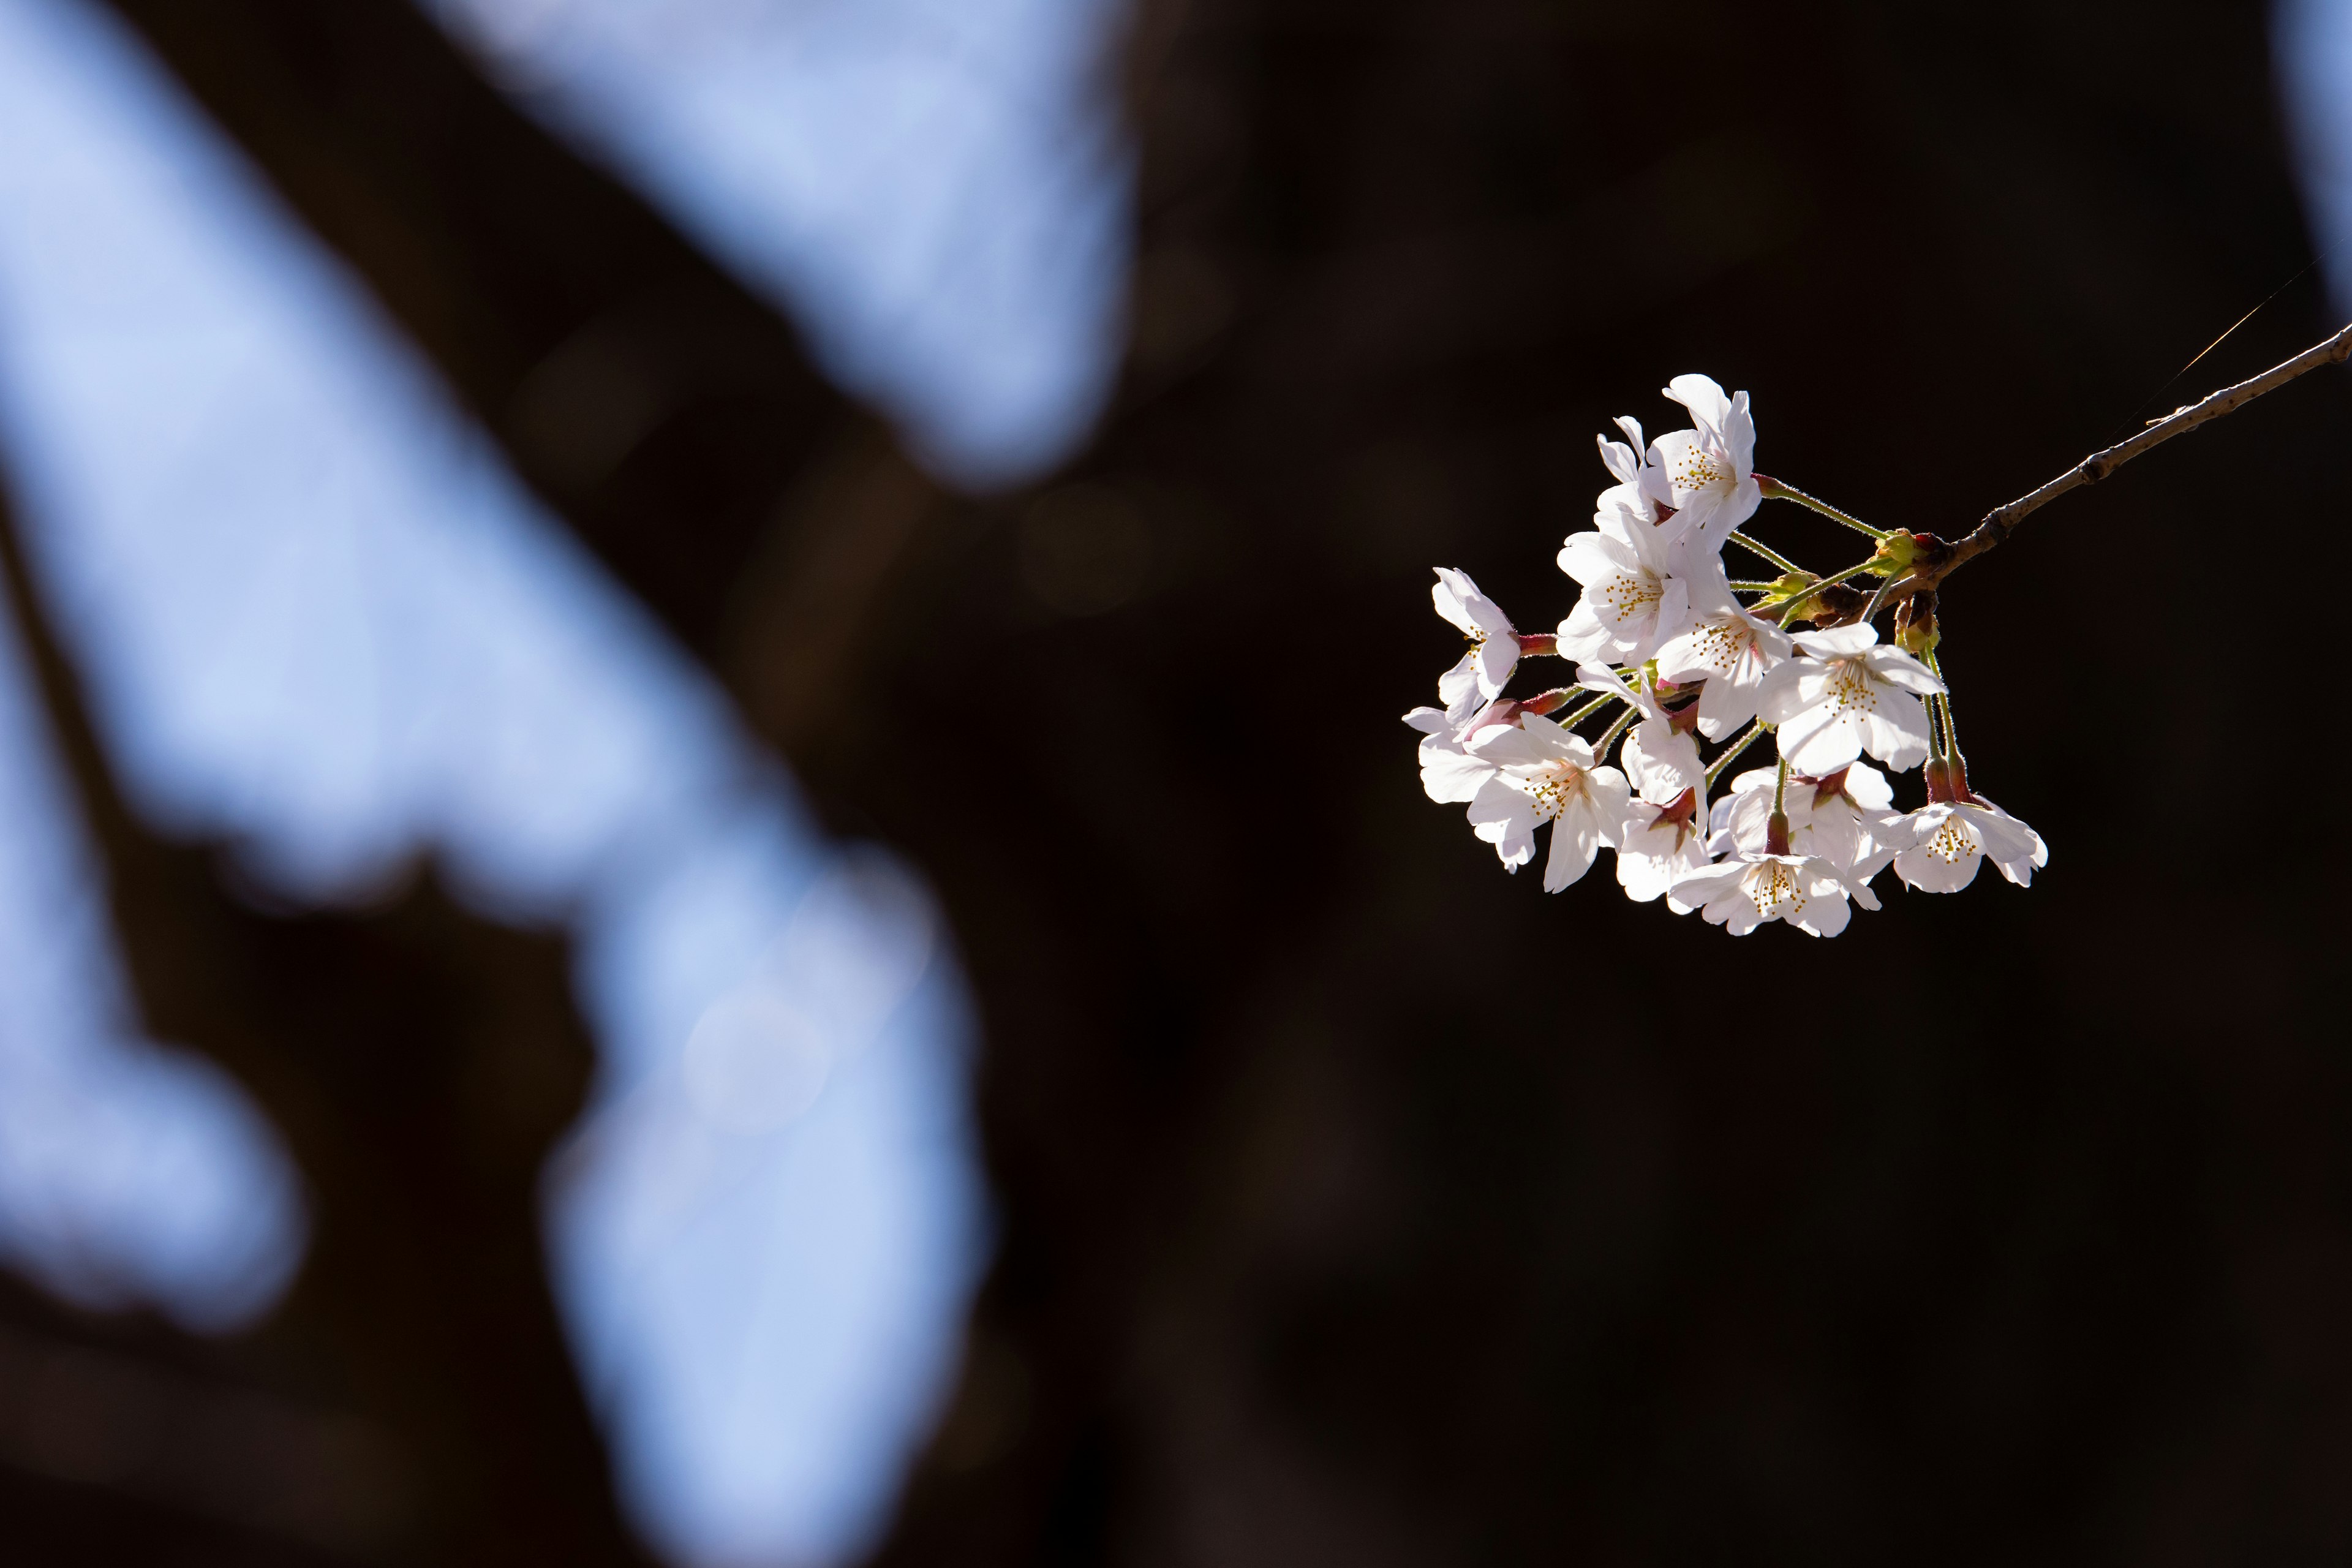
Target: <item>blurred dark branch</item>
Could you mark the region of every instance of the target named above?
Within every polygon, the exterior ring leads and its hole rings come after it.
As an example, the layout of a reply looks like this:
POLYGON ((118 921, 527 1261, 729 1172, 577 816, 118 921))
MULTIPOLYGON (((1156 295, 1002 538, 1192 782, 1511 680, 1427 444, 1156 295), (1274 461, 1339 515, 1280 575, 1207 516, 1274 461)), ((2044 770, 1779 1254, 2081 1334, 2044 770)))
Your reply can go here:
MULTIPOLYGON (((771 543, 782 498, 812 468, 880 465, 884 492, 929 491, 870 416, 851 404, 812 368, 793 331, 628 191, 509 104, 408 0, 111 0, 308 224, 347 259, 498 438, 523 477, 690 648, 724 665, 744 616, 738 583, 755 558, 794 560, 826 549, 771 543)), ((829 520, 799 512, 780 520, 789 527, 821 530, 829 520)))
POLYGON ((125 803, 57 631, 38 596, 5 496, 0 493, 0 577, 74 789, 91 829, 135 1001, 150 1032, 210 1056, 254 1093, 286 1138, 309 1185, 314 1221, 310 1257, 272 1332, 325 1345, 367 1412, 396 1436, 416 1496, 406 1551, 431 1562, 630 1563, 642 1560, 617 1516, 600 1446, 572 1369, 541 1258, 537 1192, 547 1152, 579 1112, 592 1066, 591 1047, 571 1001, 567 943, 490 925, 463 912, 426 877, 381 911, 269 917, 230 899, 219 879, 217 847, 171 845, 148 833, 125 803))

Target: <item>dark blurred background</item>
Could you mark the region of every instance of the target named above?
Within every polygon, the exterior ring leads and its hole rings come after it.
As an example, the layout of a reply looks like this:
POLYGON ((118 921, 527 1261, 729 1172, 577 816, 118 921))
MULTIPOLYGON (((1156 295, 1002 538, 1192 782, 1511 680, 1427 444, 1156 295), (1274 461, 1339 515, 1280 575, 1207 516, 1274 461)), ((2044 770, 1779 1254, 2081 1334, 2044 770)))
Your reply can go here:
MULTIPOLYGON (((1944 7, 1211 1, 0 0, 0 397, 14 651, 0 716, 0 1531, 25 1563, 1302 1563, 2342 1561, 2352 1535, 2352 1092, 2337 986, 2344 850, 2333 825, 2336 524, 2352 512, 2346 375, 2324 371, 2058 503, 1947 586, 1943 656, 1977 784, 2050 841, 2035 888, 1905 894, 1827 943, 1774 926, 1739 941, 1592 881, 1549 898, 1421 795, 1402 725, 1460 645, 1427 608, 1428 567, 1461 565, 1531 627, 1573 602, 1550 558, 1603 483, 1591 437, 1692 369, 1755 395, 1762 468, 1881 523, 1952 533, 2151 417, 2340 327, 2352 217, 2352 10, 2336 3, 1944 7)), ((1851 553, 1834 529, 1775 507, 1758 531, 1824 568, 1851 553)))

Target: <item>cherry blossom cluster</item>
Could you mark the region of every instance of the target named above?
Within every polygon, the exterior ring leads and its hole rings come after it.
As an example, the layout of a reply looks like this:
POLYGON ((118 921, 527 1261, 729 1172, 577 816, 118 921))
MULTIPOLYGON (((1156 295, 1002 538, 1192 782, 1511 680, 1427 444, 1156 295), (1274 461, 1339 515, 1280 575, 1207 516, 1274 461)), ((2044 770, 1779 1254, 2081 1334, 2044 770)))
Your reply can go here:
POLYGON ((1752 469, 1755 428, 1746 391, 1729 398, 1711 378, 1679 375, 1664 394, 1686 410, 1692 426, 1648 441, 1633 418, 1616 421, 1627 441, 1598 438, 1612 484, 1600 494, 1591 530, 1569 535, 1557 561, 1581 593, 1555 633, 1522 634, 1464 572, 1437 568, 1434 607, 1469 638, 1469 651, 1437 681, 1442 708, 1413 709, 1423 789, 1434 802, 1466 805, 1469 825, 1512 872, 1535 858, 1537 828, 1550 825, 1542 885, 1554 892, 1580 880, 1608 846, 1625 893, 1743 933, 1777 919, 1819 937, 1843 930, 1853 904, 1879 909, 1870 881, 1889 866, 1909 888, 1944 893, 1968 887, 1985 860, 2021 887, 2048 858, 2040 836, 1969 787, 1936 654, 1940 639, 1931 592, 1901 598, 1886 645, 1874 625, 1880 597, 1850 579, 1894 580, 1927 537, 1878 530, 1752 469), (1741 530, 1768 496, 1799 502, 1872 538, 1871 558, 1827 577, 1804 571, 1741 530), (1522 661, 1541 656, 1574 661, 1575 683, 1517 700, 1505 694, 1522 661), (1921 768, 1927 803, 1898 813, 1887 774, 1921 768), (1733 580, 1723 563, 1727 543, 1778 570, 1770 580, 1733 580), (1717 782, 1760 736, 1776 739, 1778 763, 1717 782))

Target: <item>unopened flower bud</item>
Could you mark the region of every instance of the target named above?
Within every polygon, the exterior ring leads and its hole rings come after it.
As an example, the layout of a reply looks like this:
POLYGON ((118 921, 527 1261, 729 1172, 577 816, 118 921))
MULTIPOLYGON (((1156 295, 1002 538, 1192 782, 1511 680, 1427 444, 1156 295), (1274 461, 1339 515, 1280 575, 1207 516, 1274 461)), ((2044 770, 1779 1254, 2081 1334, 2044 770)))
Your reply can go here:
POLYGON ((1824 631, 1858 618, 1867 605, 1869 595, 1845 584, 1832 584, 1819 587, 1789 607, 1781 621, 1783 626, 1807 620, 1824 631))
POLYGON ((1868 569, 1874 574, 1884 577, 1892 577, 1908 570, 1913 564, 1921 542, 1911 533, 1896 530, 1879 542, 1868 569))
POLYGON ((1914 657, 1923 657, 1940 645, 1940 629, 1932 594, 1916 594, 1898 604, 1895 620, 1895 643, 1914 657))

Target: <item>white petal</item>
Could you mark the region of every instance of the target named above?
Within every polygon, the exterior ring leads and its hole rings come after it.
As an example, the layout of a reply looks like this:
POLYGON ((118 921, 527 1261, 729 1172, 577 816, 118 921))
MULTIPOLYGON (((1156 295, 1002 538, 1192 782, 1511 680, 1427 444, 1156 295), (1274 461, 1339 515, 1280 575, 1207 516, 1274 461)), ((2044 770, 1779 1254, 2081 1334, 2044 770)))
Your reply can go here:
POLYGON ((1642 466, 1641 454, 1643 447, 1636 426, 1634 443, 1631 446, 1596 435, 1596 444, 1604 465, 1620 485, 1638 483, 1642 466))
POLYGON ((1555 748, 1524 724, 1517 726, 1490 726, 1466 741, 1468 752, 1498 766, 1535 766, 1549 761, 1557 754, 1555 748))
POLYGON ((1630 804, 1632 791, 1625 776, 1615 768, 1604 766, 1591 769, 1587 780, 1587 789, 1592 802, 1591 809, 1595 816, 1595 830, 1601 842, 1616 845, 1620 837, 1618 825, 1622 823, 1630 804))
POLYGON ((1688 582, 1680 577, 1669 576, 1664 581, 1655 610, 1655 626, 1648 639, 1653 646, 1641 656, 1648 658, 1657 644, 1681 634, 1690 623, 1688 582))
POLYGON ((1719 384, 1709 376, 1687 372, 1674 378, 1663 392, 1664 396, 1685 406, 1691 414, 1695 422, 1710 433, 1723 433, 1732 416, 1732 404, 1719 384))
POLYGON ((1622 752, 1626 771, 1643 798, 1660 805, 1671 802, 1685 790, 1703 786, 1705 771, 1695 742, 1690 736, 1675 732, 1662 720, 1644 720, 1626 736, 1622 752))
POLYGON ((1507 638, 1513 636, 1514 629, 1508 616, 1494 600, 1475 591, 1464 600, 1465 610, 1471 617, 1478 630, 1491 638, 1507 638))
POLYGON ((1551 828, 1551 846, 1545 870, 1544 886, 1546 892, 1557 892, 1579 880, 1587 873, 1597 856, 1600 838, 1588 814, 1570 812, 1555 820, 1551 828))
POLYGON ((1465 653, 1458 662, 1438 679, 1438 690, 1449 721, 1457 725, 1469 718, 1476 710, 1480 698, 1475 651, 1465 653))
POLYGON ((1613 647, 1614 639, 1609 629, 1601 624, 1590 601, 1581 599, 1556 629, 1559 651, 1566 657, 1586 660, 1606 658, 1613 647))
POLYGON ((1759 683, 1756 691, 1758 713, 1769 724, 1784 724, 1809 702, 1802 689, 1807 679, 1819 679, 1824 667, 1809 660, 1791 658, 1768 672, 1759 683))
POLYGON ((1476 632, 1479 628, 1465 608, 1465 600, 1478 592, 1475 584, 1466 574, 1454 568, 1433 568, 1437 581, 1433 585, 1433 602, 1439 615, 1466 633, 1476 632))
POLYGON ((1801 917, 1791 923, 1817 937, 1832 937, 1842 933, 1851 920, 1851 908, 1844 898, 1832 896, 1809 898, 1804 907, 1801 917))
POLYGON ((1892 690, 1882 691, 1876 710, 1858 715, 1858 728, 1864 749, 1896 772, 1906 771, 1923 763, 1927 756, 1930 731, 1925 705, 1909 692, 1892 690))
POLYGON ((1876 645, 1877 635, 1874 626, 1866 622, 1857 622, 1831 629, 1792 634, 1791 640, 1796 647, 1815 658, 1826 659, 1851 657, 1864 652, 1876 645))
POLYGON ((1748 393, 1743 390, 1734 395, 1727 416, 1720 427, 1723 439, 1736 465, 1738 473, 1744 482, 1752 475, 1756 433, 1748 393))
POLYGON ((1702 686, 1696 723, 1699 731, 1712 741, 1724 741, 1756 716, 1754 687, 1744 687, 1724 679, 1710 679, 1702 686))
POLYGON ((1862 742, 1856 726, 1827 704, 1815 704, 1799 710, 1781 724, 1777 735, 1780 752, 1795 772, 1821 777, 1853 763, 1861 755, 1862 742))
POLYGON ((1891 685, 1925 696, 1942 693, 1946 689, 1924 665, 1905 651, 1892 647, 1873 647, 1864 658, 1872 674, 1891 685))
POLYGON ((1738 887, 1747 869, 1745 863, 1729 861, 1698 868, 1676 877, 1671 885, 1675 897, 1695 907, 1707 906, 1725 897, 1738 887))
POLYGON ((1483 695, 1489 700, 1498 697, 1508 683, 1521 655, 1515 637, 1491 636, 1475 650, 1478 687, 1483 695))
POLYGON ((1847 770, 1843 794, 1865 813, 1883 813, 1892 809, 1892 789, 1885 774, 1866 763, 1857 763, 1847 770))
POLYGON ((1618 671, 1604 665, 1588 661, 1580 663, 1576 670, 1577 683, 1581 687, 1597 691, 1617 695, 1631 702, 1639 702, 1636 694, 1618 671))
POLYGON ((1495 763, 1461 752, 1425 748, 1421 756, 1421 775, 1425 793, 1431 800, 1444 805, 1472 802, 1489 778, 1497 772, 1495 763))

